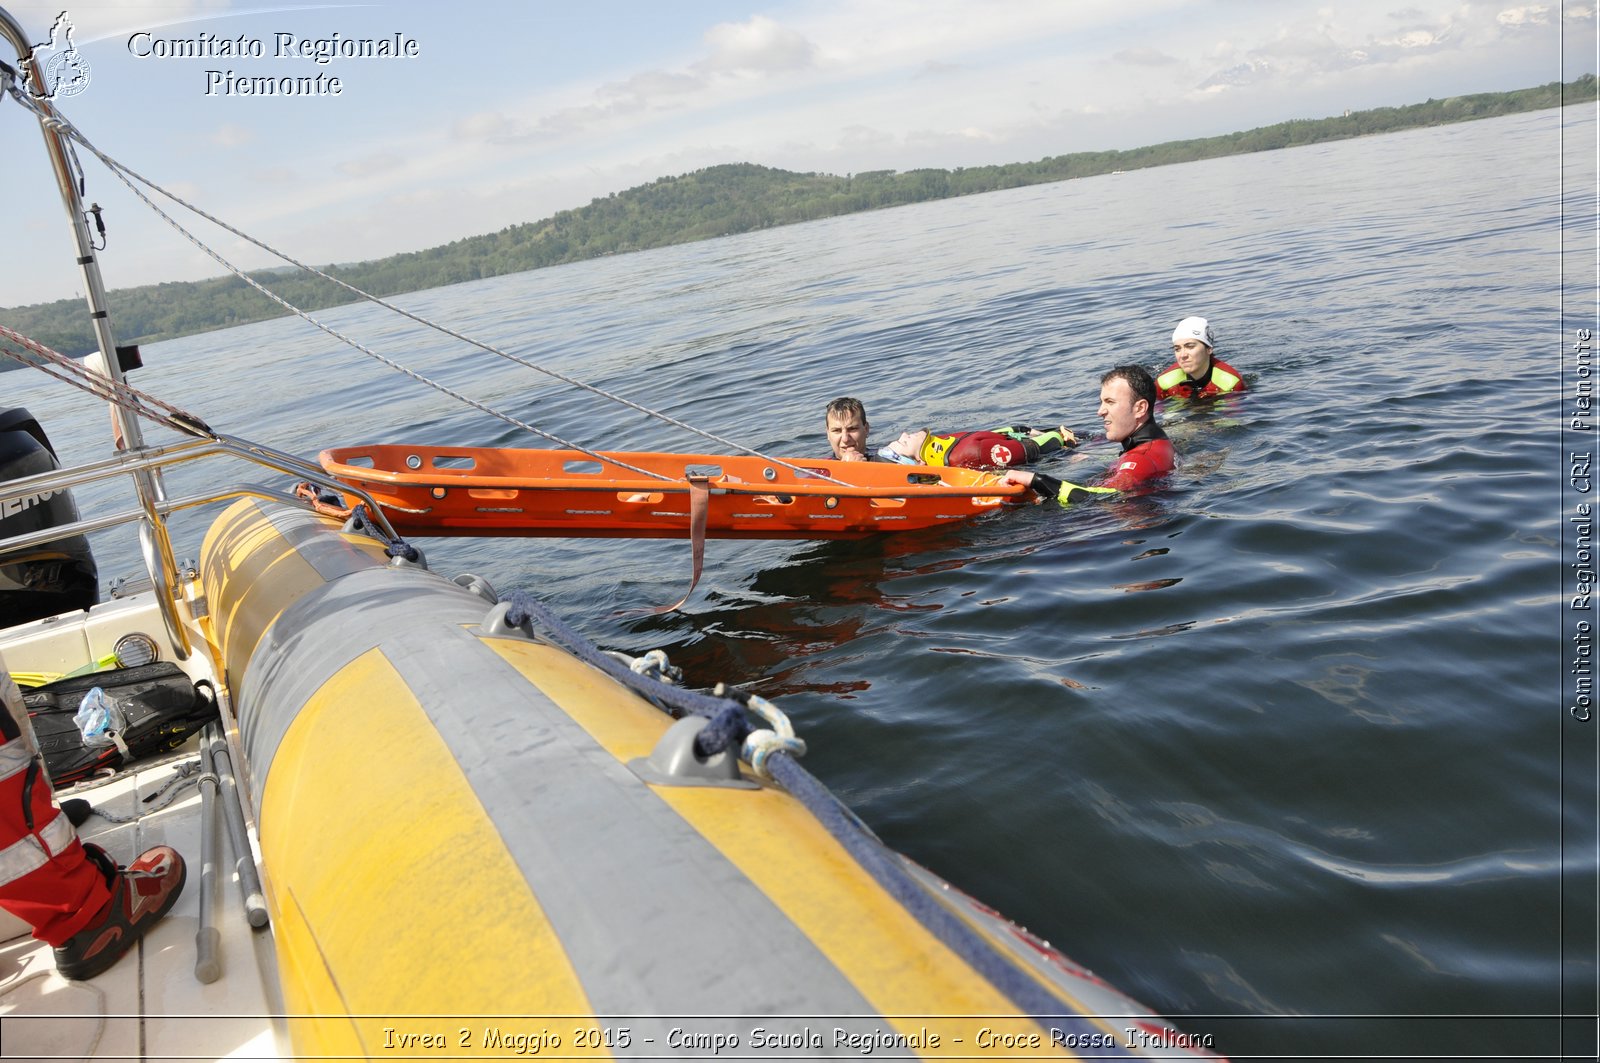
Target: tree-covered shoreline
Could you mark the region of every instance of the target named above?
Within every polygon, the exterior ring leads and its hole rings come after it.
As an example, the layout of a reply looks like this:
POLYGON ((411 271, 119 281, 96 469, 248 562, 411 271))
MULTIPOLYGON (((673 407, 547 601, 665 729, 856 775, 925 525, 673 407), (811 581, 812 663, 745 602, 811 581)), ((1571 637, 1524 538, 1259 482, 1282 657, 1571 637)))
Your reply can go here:
MULTIPOLYGON (((1293 120, 1242 132, 1131 149, 1070 153, 1030 162, 954 169, 883 170, 842 176, 784 171, 749 163, 717 165, 594 199, 589 205, 491 233, 378 260, 325 268, 326 272, 371 293, 386 296, 594 258, 892 206, 1151 167, 1479 119, 1596 101, 1596 77, 1586 74, 1576 80, 1502 93, 1485 93, 1349 113, 1333 118, 1293 120)), ((153 342, 281 316, 282 308, 232 276, 192 282, 170 282, 112 291, 107 296, 121 342, 153 342)), ((9 326, 63 353, 80 356, 96 348, 82 301, 75 298, 0 311, 9 326)), ((348 292, 321 279, 277 269, 253 272, 251 276, 296 306, 312 311, 354 301, 348 292)), ((0 358, 0 370, 18 364, 0 358)))

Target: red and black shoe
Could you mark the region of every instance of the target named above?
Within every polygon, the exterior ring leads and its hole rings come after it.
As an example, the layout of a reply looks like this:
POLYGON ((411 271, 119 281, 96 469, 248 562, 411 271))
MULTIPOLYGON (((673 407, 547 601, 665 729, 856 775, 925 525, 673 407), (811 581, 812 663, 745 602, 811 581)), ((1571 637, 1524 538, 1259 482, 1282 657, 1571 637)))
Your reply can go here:
POLYGON ((54 950, 56 969, 63 978, 87 981, 108 969, 138 941, 175 903, 186 880, 186 866, 178 851, 168 846, 157 846, 146 851, 125 868, 119 868, 109 855, 96 845, 84 843, 84 851, 105 875, 113 896, 89 925, 54 950))

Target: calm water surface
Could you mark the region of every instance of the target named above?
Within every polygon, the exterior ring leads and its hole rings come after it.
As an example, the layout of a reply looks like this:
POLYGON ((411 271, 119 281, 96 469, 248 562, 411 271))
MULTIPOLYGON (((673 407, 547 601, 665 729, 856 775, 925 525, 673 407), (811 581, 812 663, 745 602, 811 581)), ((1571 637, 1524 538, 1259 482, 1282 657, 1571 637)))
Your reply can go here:
MULTIPOLYGON (((1518 1019, 1594 1005, 1595 967, 1559 891, 1592 898, 1594 808, 1561 801, 1559 387, 1561 191, 1569 188, 1571 234, 1592 226, 1593 150, 1560 155, 1561 135, 1593 147, 1593 109, 1579 108, 1054 184, 818 222, 414 294, 403 305, 663 412, 776 454, 824 453, 820 408, 840 393, 865 399, 881 443, 907 427, 974 428, 1011 420, 1093 429, 1099 372, 1121 360, 1163 367, 1168 333, 1182 315, 1206 314, 1253 390, 1236 400, 1164 411, 1185 463, 1162 493, 1096 508, 1011 510, 957 528, 855 543, 712 543, 702 587, 681 614, 641 620, 627 611, 675 600, 688 578, 686 543, 537 540, 424 541, 436 570, 483 572, 501 589, 531 588, 606 647, 666 650, 697 685, 736 681, 781 701, 812 748, 805 763, 893 844, 1237 1059, 1316 1055, 1490 1057, 1556 1052, 1552 1024, 1518 1019)), ((323 446, 393 441, 530 446, 543 443, 391 373, 299 323, 277 321, 149 347, 136 383, 237 433, 310 457, 323 446)), ((556 434, 592 447, 699 450, 705 441, 363 307, 323 315, 390 357, 556 434)), ((19 373, 5 376, 8 403, 33 407, 71 459, 102 454, 104 414, 19 373)), ((108 577, 137 567, 132 546, 109 534, 94 544, 108 577)), ((1113 448, 1085 447, 1073 476, 1104 468, 1113 448)))

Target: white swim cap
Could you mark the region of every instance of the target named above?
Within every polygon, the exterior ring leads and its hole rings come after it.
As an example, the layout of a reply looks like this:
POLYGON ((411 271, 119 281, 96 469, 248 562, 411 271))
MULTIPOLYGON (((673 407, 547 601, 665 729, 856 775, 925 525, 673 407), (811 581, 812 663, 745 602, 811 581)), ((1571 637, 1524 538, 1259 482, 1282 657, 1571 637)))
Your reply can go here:
POLYGON ((1214 335, 1210 326, 1205 317, 1191 316, 1183 319, 1176 328, 1172 336, 1172 344, 1179 344, 1191 339, 1198 339, 1208 347, 1215 347, 1214 335))

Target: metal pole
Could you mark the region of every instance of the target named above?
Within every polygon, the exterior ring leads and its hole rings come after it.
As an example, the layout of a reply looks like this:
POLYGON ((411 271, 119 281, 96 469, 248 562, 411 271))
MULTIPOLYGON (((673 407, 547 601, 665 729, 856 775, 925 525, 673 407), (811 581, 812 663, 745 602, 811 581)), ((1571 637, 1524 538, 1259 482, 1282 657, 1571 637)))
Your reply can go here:
POLYGON ((220 783, 224 816, 235 855, 235 864, 248 921, 251 926, 258 929, 267 925, 270 917, 249 841, 236 781, 227 747, 219 734, 213 733, 203 739, 209 749, 211 762, 220 783))
POLYGON ((219 783, 214 767, 209 742, 215 724, 210 724, 203 730, 200 745, 203 769, 199 782, 202 797, 201 816, 201 869, 199 903, 199 927, 196 934, 196 957, 195 976, 200 983, 210 984, 220 978, 220 931, 215 925, 215 901, 217 870, 217 832, 215 804, 219 783))
MULTIPOLYGON (((56 115, 38 66, 30 61, 34 47, 14 18, 0 7, 0 32, 13 46, 42 113, 41 130, 74 237, 91 323, 100 350, 85 359, 85 366, 119 385, 124 377, 116 355, 116 345, 110 322, 105 291, 79 189, 73 179, 67 140, 49 121, 56 115)), ((135 485, 153 546, 166 555, 162 566, 151 566, 152 583, 171 601, 177 598, 178 587, 164 585, 162 576, 179 571, 166 532, 155 506, 166 497, 158 469, 135 473, 135 485)), ((115 446, 119 449, 142 449, 145 443, 137 416, 112 402, 110 406, 115 446)), ((186 636, 179 627, 175 656, 186 660, 190 648, 186 636)))

